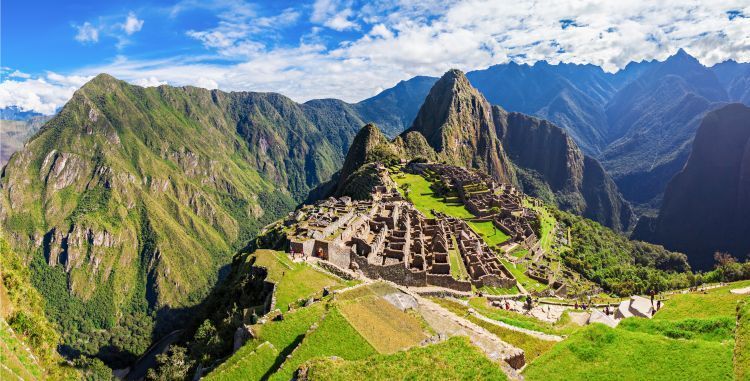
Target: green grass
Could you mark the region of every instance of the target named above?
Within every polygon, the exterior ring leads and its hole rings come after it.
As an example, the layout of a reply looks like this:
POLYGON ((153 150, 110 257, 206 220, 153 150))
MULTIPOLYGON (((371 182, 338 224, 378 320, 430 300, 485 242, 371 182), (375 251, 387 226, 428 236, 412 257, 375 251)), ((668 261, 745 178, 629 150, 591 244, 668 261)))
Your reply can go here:
POLYGON ((437 344, 400 352, 390 355, 379 355, 356 361, 346 361, 327 358, 309 361, 308 380, 366 380, 370 381, 387 380, 507 380, 499 365, 488 359, 464 337, 453 337, 447 341, 437 344))
POLYGON ((325 306, 321 303, 317 303, 311 306, 284 315, 284 321, 272 321, 265 324, 253 326, 255 330, 257 337, 249 341, 227 360, 209 374, 205 379, 210 380, 240 380, 253 378, 243 378, 244 368, 252 368, 254 374, 269 374, 284 361, 286 357, 301 341, 305 334, 314 323, 320 321, 325 311, 325 306), (268 349, 263 349, 261 353, 255 353, 265 341, 279 354, 271 357, 268 349))
POLYGON ((375 349, 352 327, 337 309, 333 308, 328 313, 318 328, 309 333, 293 353, 291 357, 285 361, 281 368, 269 379, 274 380, 290 380, 299 365, 312 358, 323 356, 336 356, 348 360, 358 360, 377 353, 375 349))
POLYGON ((533 317, 515 312, 489 306, 486 298, 471 298, 468 303, 477 312, 489 318, 509 324, 518 327, 537 331, 545 333, 562 335, 569 334, 581 328, 573 323, 569 322, 565 315, 555 324, 544 322, 533 317))
POLYGON ((708 341, 730 341, 734 339, 735 317, 723 317, 707 319, 693 319, 673 320, 645 319, 633 317, 623 320, 617 328, 635 332, 641 332, 660 335, 675 339, 698 339, 708 341))
POLYGON ((676 340, 657 335, 610 328, 601 324, 593 324, 578 331, 530 364, 523 373, 527 380, 680 380, 701 380, 712 381, 733 379, 732 370, 732 345, 722 343, 698 340, 676 340))
POLYGON ((541 223, 540 234, 539 238, 542 249, 547 253, 551 253, 551 248, 554 238, 552 231, 556 223, 556 220, 552 214, 546 209, 544 205, 540 207, 535 207, 528 200, 524 200, 524 206, 534 209, 539 215, 541 223))
POLYGON ((306 298, 321 293, 324 287, 334 289, 346 285, 337 278, 319 271, 304 263, 293 263, 285 253, 269 250, 257 250, 254 255, 256 259, 255 264, 268 269, 268 280, 276 284, 276 306, 283 311, 287 311, 289 305, 306 298))
POLYGON ((229 365, 223 365, 215 371, 212 372, 204 379, 220 381, 259 380, 265 376, 269 370, 268 364, 274 364, 279 354, 278 350, 269 342, 265 342, 245 353, 229 365))
POLYGON ((500 230, 495 228, 492 221, 474 222, 476 221, 467 221, 468 224, 475 232, 479 234, 490 247, 495 247, 500 244, 505 243, 510 237, 504 233, 500 230))
POLYGON ((492 295, 514 295, 520 292, 517 286, 514 286, 510 288, 503 288, 487 286, 484 286, 476 290, 485 294, 492 295))
POLYGON ((732 294, 729 290, 750 285, 750 281, 743 281, 741 282, 736 282, 726 286, 708 290, 706 294, 697 292, 682 294, 671 295, 664 305, 661 310, 656 313, 654 319, 673 320, 678 320, 690 318, 705 318, 728 317, 735 317, 737 304, 741 300, 748 298, 747 295, 732 294))
POLYGON ((448 251, 449 256, 450 270, 452 275, 454 279, 461 280, 468 280, 469 276, 464 263, 457 247, 455 239, 453 239, 454 243, 454 249, 448 251))
POLYGON ((750 299, 746 299, 738 305, 737 318, 737 325, 735 333, 734 362, 734 369, 735 379, 739 381, 746 381, 750 380, 750 299))
POLYGON ((409 198, 417 209, 429 218, 434 218, 433 210, 462 219, 469 219, 474 217, 460 202, 452 203, 448 203, 444 202, 442 197, 436 196, 430 187, 431 183, 423 177, 418 175, 401 172, 392 176, 393 180, 399 185, 399 191, 403 193, 403 191, 400 187, 404 184, 410 184, 409 198))
POLYGON ((544 340, 538 338, 524 333, 501 327, 478 318, 468 313, 469 307, 453 301, 445 299, 436 298, 432 300, 460 317, 464 317, 468 320, 486 329, 494 334, 502 340, 514 346, 524 350, 527 364, 549 350, 554 346, 555 342, 544 340))
POLYGON ((529 277, 525 274, 526 266, 522 264, 514 264, 507 260, 501 258, 500 260, 522 286, 529 292, 534 291, 540 291, 545 290, 548 286, 536 280, 529 277))

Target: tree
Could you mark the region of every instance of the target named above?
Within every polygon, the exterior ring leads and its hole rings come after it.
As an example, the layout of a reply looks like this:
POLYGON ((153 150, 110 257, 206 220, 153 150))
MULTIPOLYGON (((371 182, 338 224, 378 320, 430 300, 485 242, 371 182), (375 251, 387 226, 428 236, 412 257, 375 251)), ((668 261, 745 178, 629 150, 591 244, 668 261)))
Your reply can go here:
POLYGON ((186 349, 172 344, 166 352, 156 356, 156 361, 157 365, 156 369, 149 369, 147 375, 147 379, 151 381, 181 381, 186 379, 192 364, 186 354, 186 349))
POLYGON ((201 363, 206 363, 220 351, 222 343, 222 341, 217 332, 217 330, 210 320, 206 319, 201 325, 195 333, 193 351, 195 352, 195 356, 201 363))
POLYGON ((714 259, 717 264, 717 267, 725 266, 737 262, 737 259, 732 256, 731 254, 724 252, 720 252, 716 251, 714 255, 714 259))

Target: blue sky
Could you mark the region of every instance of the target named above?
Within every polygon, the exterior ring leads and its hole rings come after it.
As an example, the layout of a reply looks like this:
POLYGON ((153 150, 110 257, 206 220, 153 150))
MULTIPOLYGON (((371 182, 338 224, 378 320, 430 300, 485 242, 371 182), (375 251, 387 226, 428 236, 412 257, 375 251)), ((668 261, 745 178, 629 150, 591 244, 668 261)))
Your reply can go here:
POLYGON ((750 2, 746 0, 704 1, 597 1, 579 0, 557 1, 484 1, 384 0, 366 1, 338 0, 278 1, 183 0, 177 1, 59 1, 9 0, 2 3, 0 54, 0 107, 14 106, 49 114, 67 101, 75 90, 93 76, 103 71, 138 85, 191 85, 228 90, 275 91, 299 101, 329 96, 357 102, 414 75, 437 75, 452 67, 468 71, 512 60, 529 63, 541 60, 596 64, 612 72, 632 61, 664 58, 683 47, 707 66, 728 59, 750 62, 750 2))

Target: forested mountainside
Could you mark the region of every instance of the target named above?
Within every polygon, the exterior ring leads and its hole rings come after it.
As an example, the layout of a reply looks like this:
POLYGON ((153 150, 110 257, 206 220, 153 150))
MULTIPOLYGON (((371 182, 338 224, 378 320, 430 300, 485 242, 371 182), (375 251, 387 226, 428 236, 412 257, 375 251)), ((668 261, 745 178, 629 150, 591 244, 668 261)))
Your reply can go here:
POLYGON ((641 219, 634 233, 636 238, 662 244, 668 248, 686 253, 694 267, 708 270, 714 262, 714 253, 718 251, 729 253, 742 260, 750 251, 750 108, 741 104, 731 104, 706 115, 699 128, 687 164, 669 183, 658 217, 641 219))
MULTIPOLYGON (((348 154, 337 187, 340 195, 345 188, 360 189, 351 182, 371 184, 375 180, 366 168, 360 173, 370 180, 359 177, 350 178, 363 164, 392 157, 409 159, 422 158, 441 161, 460 166, 479 169, 491 175, 497 180, 520 185, 525 192, 559 205, 562 209, 586 216, 619 231, 627 231, 633 223, 633 215, 628 203, 623 200, 616 186, 595 160, 584 155, 565 131, 546 121, 518 113, 509 113, 497 106, 490 106, 481 94, 470 85, 465 75, 457 70, 451 70, 435 83, 411 127, 389 145, 384 135, 374 126, 368 126, 360 132, 348 154)), ((361 196, 355 192, 350 194, 355 197, 361 196)))
POLYGON ((352 137, 363 123, 345 102, 330 100, 313 101, 300 105, 281 95, 261 93, 228 93, 188 87, 141 88, 101 74, 78 90, 62 110, 19 152, 12 156, 1 176, 0 219, 11 245, 32 267, 32 278, 48 301, 48 316, 62 325, 67 350, 99 355, 113 366, 123 366, 146 349, 151 340, 172 328, 170 321, 205 296, 217 279, 219 269, 265 224, 292 209, 312 188, 339 169, 352 137))

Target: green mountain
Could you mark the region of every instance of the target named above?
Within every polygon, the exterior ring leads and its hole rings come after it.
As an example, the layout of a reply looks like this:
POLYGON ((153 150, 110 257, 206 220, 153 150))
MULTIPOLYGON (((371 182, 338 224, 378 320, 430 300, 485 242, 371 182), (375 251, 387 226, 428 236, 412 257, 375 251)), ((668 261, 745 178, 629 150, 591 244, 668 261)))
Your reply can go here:
POLYGON ((298 104, 283 96, 269 93, 228 93, 189 87, 140 88, 101 74, 79 89, 65 106, 23 149, 11 157, 0 178, 0 221, 12 246, 31 264, 33 281, 48 301, 47 312, 61 326, 68 353, 95 354, 113 366, 124 366, 145 350, 149 343, 174 327, 172 323, 204 297, 217 281, 220 268, 230 262, 231 255, 257 233, 260 227, 293 209, 313 187, 328 179, 343 163, 344 155, 356 131, 364 124, 350 105, 337 100, 321 100, 298 104))
POLYGON ((481 169, 498 180, 518 184, 528 194, 558 205, 561 209, 585 216, 617 231, 628 231, 635 221, 630 206, 621 196, 615 184, 595 159, 585 156, 565 131, 549 122, 519 113, 509 113, 497 106, 490 106, 481 94, 471 86, 462 72, 452 69, 435 83, 420 110, 411 128, 404 132, 389 145, 385 136, 374 126, 367 126, 357 135, 345 161, 337 187, 338 193, 358 198, 369 193, 359 191, 370 188, 358 186, 378 183, 376 172, 370 167, 358 171, 363 164, 377 161, 386 162, 403 158, 407 160, 422 158, 437 160, 464 167, 481 169))
POLYGON ((742 260, 750 250, 750 170, 750 108, 737 102, 707 114, 699 128, 692 146, 692 151, 686 165, 668 184, 658 218, 642 217, 634 233, 635 238, 662 244, 669 249, 685 252, 695 268, 708 269, 714 262, 713 254, 718 251, 727 252, 742 260))

